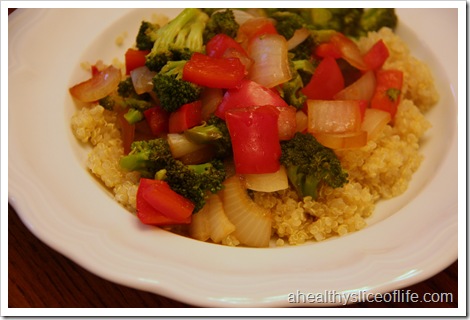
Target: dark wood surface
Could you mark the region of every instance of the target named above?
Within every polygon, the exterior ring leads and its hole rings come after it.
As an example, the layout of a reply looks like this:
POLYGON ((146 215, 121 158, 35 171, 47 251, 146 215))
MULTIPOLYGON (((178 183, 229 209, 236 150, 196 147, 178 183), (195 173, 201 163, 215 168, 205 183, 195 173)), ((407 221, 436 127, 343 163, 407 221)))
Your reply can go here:
MULTIPOLYGON (((134 289, 110 282, 94 275, 62 255, 51 249, 32 234, 24 225, 13 208, 9 205, 8 212, 8 307, 13 308, 184 308, 193 306, 158 295, 134 289)), ((378 302, 361 303, 347 307, 358 308, 385 308, 389 307, 400 308, 458 308, 458 270, 457 261, 449 267, 432 278, 404 289, 408 289, 422 297, 427 293, 452 293, 452 301, 432 302, 428 303, 420 302, 393 302, 389 303, 378 302)))
MULTIPOLYGON (((127 287, 107 281, 89 272, 67 258, 50 248, 33 235, 24 225, 13 208, 9 205, 8 210, 8 304, 9 308, 185 308, 193 306, 161 296, 127 287)), ((432 302, 373 302, 356 304, 346 307, 353 308, 454 308, 458 307, 458 267, 456 261, 449 267, 433 277, 425 281, 406 288, 422 297, 426 294, 452 294, 452 300, 446 296, 448 301, 432 302)), ((15 9, 8 9, 10 14, 15 9)))

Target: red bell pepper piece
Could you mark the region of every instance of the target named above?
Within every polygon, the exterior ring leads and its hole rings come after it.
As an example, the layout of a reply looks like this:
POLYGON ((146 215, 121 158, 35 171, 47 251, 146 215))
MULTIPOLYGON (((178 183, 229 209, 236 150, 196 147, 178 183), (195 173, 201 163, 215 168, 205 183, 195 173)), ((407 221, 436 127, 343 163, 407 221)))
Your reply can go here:
POLYGON ((145 66, 146 59, 146 55, 151 51, 147 50, 138 50, 130 48, 126 51, 125 55, 126 73, 128 75, 129 75, 131 71, 139 67, 144 66, 145 66))
POLYGON ((225 113, 229 110, 236 108, 241 108, 254 106, 271 105, 278 107, 288 106, 288 104, 282 99, 278 93, 255 82, 250 80, 245 79, 241 81, 240 85, 235 88, 228 89, 224 96, 222 101, 219 105, 215 112, 215 115, 225 120, 225 113))
POLYGON ((231 37, 225 34, 217 34, 209 40, 206 46, 206 54, 211 57, 220 58, 224 56, 228 49, 234 49, 239 52, 246 56, 247 54, 243 47, 231 37))
POLYGON ((316 48, 314 52, 317 57, 322 58, 331 57, 335 59, 338 59, 342 57, 342 54, 340 50, 333 43, 329 42, 324 42, 326 43, 320 43, 316 48))
POLYGON ((182 79, 199 85, 214 88, 232 88, 238 85, 243 78, 245 77, 246 73, 245 67, 238 58, 220 58, 212 57, 199 53, 194 53, 189 61, 184 66, 182 79))
POLYGON ((316 69, 309 83, 303 88, 301 90, 309 99, 320 100, 329 100, 333 99, 333 96, 344 88, 344 77, 335 59, 331 57, 325 57, 320 63, 316 69))
POLYGON ((141 177, 136 198, 136 206, 137 216, 142 223, 152 225, 187 224, 191 222, 192 215, 195 205, 189 200, 172 190, 165 181, 142 178, 141 177))
POLYGON ((201 99, 193 102, 186 104, 182 106, 177 110, 173 112, 169 115, 169 124, 168 133, 179 133, 184 131, 201 123, 202 121, 202 104, 201 99))
POLYGON ((151 108, 144 111, 144 116, 149 126, 151 132, 154 136, 158 136, 168 132, 169 128, 169 113, 158 106, 151 108))
POLYGON ((374 44, 364 56, 364 60, 369 69, 373 70, 377 70, 381 68, 389 56, 389 51, 382 39, 380 39, 374 44))
POLYGON ((398 70, 385 70, 381 69, 376 72, 376 81, 377 83, 375 92, 371 100, 370 104, 371 108, 373 108, 389 112, 393 120, 396 113, 398 105, 400 101, 401 96, 401 92, 403 84, 403 72, 398 70))
POLYGON ((274 25, 272 20, 264 17, 257 17, 259 18, 250 19, 245 22, 241 24, 237 34, 237 42, 238 40, 245 49, 249 45, 251 40, 257 37, 261 36, 265 34, 278 34, 278 33, 274 25))
POLYGON ((249 174, 272 173, 278 171, 280 167, 279 159, 281 154, 278 132, 278 124, 279 110, 275 107, 269 105, 232 109, 226 113, 226 121, 232 142, 235 168, 236 172, 240 174, 249 174))

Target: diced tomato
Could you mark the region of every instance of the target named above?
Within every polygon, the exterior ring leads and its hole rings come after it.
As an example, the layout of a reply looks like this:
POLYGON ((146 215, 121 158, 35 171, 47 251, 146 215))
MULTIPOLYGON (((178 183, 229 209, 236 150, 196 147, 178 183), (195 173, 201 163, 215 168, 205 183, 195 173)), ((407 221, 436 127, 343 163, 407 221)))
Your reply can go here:
POLYGON ((199 85, 214 88, 232 88, 238 85, 243 78, 245 77, 246 73, 245 67, 238 58, 218 58, 199 53, 194 53, 184 67, 182 79, 199 85))
POLYGON ((342 53, 341 52, 335 45, 330 42, 320 43, 316 48, 314 53, 317 57, 322 58, 331 57, 335 59, 338 59, 342 57, 342 53))
POLYGON ((228 89, 223 98, 222 101, 215 112, 215 115, 225 120, 225 113, 229 110, 236 108, 241 108, 255 106, 270 105, 278 107, 287 106, 289 105, 282 99, 278 93, 274 91, 262 86, 255 82, 250 80, 245 79, 240 82, 240 85, 235 88, 228 89))
POLYGON ((179 133, 184 131, 201 123, 202 121, 202 104, 201 100, 197 100, 197 101, 186 104, 182 106, 177 110, 173 112, 169 115, 169 126, 168 133, 179 133))
POLYGON ((325 57, 320 63, 316 69, 309 83, 303 88, 301 90, 309 99, 328 100, 333 99, 333 96, 344 88, 344 78, 340 69, 335 59, 331 57, 325 57))
POLYGON ((401 96, 401 92, 403 84, 403 72, 398 70, 385 70, 381 69, 376 72, 376 76, 377 86, 374 95, 371 100, 371 108, 377 109, 389 112, 393 120, 396 113, 398 105, 400 101, 401 96))
POLYGON ((126 51, 125 55, 126 73, 128 75, 129 75, 131 71, 139 67, 145 66, 146 59, 145 56, 151 51, 147 50, 138 50, 130 48, 126 51))
POLYGON ((158 136, 168 132, 169 128, 169 113, 158 106, 151 108, 144 111, 144 115, 147 122, 153 135, 158 136))
POLYGON ((381 68, 389 56, 389 51, 382 39, 380 39, 374 44, 364 56, 364 60, 369 69, 373 70, 377 70, 381 68))
POLYGON ((192 213, 194 209, 195 205, 189 200, 172 190, 165 181, 142 178, 141 177, 136 198, 136 206, 137 216, 143 224, 158 225, 160 226, 174 224, 189 224, 191 221, 192 213))
POLYGON ((219 58, 223 57, 226 52, 229 48, 232 48, 247 56, 247 54, 245 50, 239 43, 229 36, 225 34, 217 34, 209 40, 209 41, 206 45, 206 54, 211 57, 219 58))
POLYGON ((278 131, 278 124, 279 110, 275 107, 267 105, 262 106, 232 109, 226 113, 226 120, 232 142, 235 168, 236 172, 240 174, 251 174, 272 173, 278 171, 280 167, 279 159, 281 154, 278 131))

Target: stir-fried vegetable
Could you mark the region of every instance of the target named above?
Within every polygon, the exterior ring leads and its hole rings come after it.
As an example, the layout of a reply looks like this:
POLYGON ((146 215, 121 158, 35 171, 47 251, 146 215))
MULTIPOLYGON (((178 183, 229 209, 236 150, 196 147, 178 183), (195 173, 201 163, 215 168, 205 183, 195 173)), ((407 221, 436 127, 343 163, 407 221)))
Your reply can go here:
POLYGON ((86 103, 99 103, 118 115, 125 153, 120 162, 121 169, 139 172, 141 177, 137 193, 136 212, 142 223, 156 225, 189 224, 189 233, 193 238, 218 243, 232 239, 248 246, 264 247, 269 245, 272 223, 269 210, 256 205, 246 190, 273 192, 292 188, 301 197, 309 196, 316 199, 322 184, 338 189, 347 182, 347 175, 333 149, 358 148, 377 138, 384 127, 393 121, 401 95, 403 76, 402 71, 382 69, 390 53, 381 39, 366 52, 361 52, 353 38, 384 25, 395 26, 394 13, 390 9, 370 11, 361 9, 262 9, 256 12, 235 9, 219 10, 185 9, 165 26, 142 21, 134 46, 124 53, 125 71, 112 66, 93 65, 91 78, 70 88, 72 97, 86 103), (376 20, 376 15, 388 18, 383 24, 376 20))

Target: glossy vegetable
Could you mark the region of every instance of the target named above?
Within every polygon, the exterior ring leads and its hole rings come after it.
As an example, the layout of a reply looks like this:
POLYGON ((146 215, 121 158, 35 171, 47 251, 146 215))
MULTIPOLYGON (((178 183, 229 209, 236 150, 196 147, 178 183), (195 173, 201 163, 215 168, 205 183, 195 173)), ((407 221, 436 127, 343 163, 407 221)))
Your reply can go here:
POLYGON ((194 53, 189 61, 184 66, 182 79, 199 85, 211 88, 235 88, 245 76, 246 72, 245 67, 238 58, 221 58, 213 57, 199 53, 194 53))
POLYGON ((280 152, 281 154, 278 132, 278 121, 279 111, 273 106, 265 105, 267 106, 260 106, 232 109, 226 113, 226 120, 232 143, 235 167, 236 172, 240 174, 248 174, 271 173, 278 171, 280 167, 279 162, 280 152))
POLYGON ((401 92, 403 84, 403 72, 396 70, 384 70, 382 69, 377 71, 376 75, 377 79, 377 84, 376 89, 371 101, 371 108, 377 109, 389 112, 392 118, 393 119, 397 111, 397 108, 400 101, 401 96, 401 92))
POLYGON ((335 59, 331 57, 325 57, 320 63, 316 69, 310 81, 301 91, 310 99, 329 100, 333 99, 333 96, 344 88, 344 78, 342 73, 335 59))
POLYGON ((272 224, 269 210, 265 209, 254 203, 247 193, 242 180, 237 174, 224 181, 224 189, 222 192, 223 207, 228 218, 235 226, 234 236, 244 245, 254 247, 268 247, 271 236, 271 226, 272 224))
POLYGON ((173 191, 165 181, 141 178, 136 198, 136 206, 137 216, 143 224, 160 225, 158 226, 173 224, 186 224, 190 223, 192 213, 194 208, 194 204, 184 197, 173 191))
POLYGON ((83 102, 92 102, 97 101, 107 96, 116 90, 121 80, 121 71, 117 68, 112 65, 104 69, 93 74, 93 76, 89 79, 76 85, 72 86, 69 90, 72 96, 77 99, 83 102))

